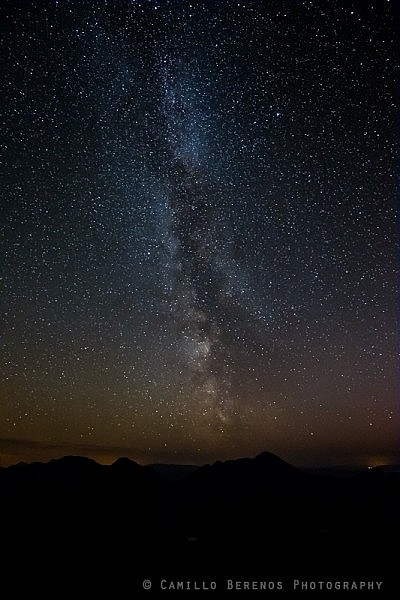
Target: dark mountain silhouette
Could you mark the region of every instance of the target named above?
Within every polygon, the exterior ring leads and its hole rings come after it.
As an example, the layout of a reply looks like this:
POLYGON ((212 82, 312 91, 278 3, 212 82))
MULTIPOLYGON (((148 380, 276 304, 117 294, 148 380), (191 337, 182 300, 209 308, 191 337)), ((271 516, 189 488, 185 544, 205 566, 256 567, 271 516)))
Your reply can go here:
POLYGON ((142 467, 137 463, 131 459, 130 459, 126 457, 119 457, 112 465, 112 469, 115 470, 119 470, 134 473, 136 473, 141 470, 142 467))
POLYGON ((180 480, 198 469, 200 467, 193 465, 162 464, 159 463, 150 465, 152 469, 153 469, 164 478, 169 481, 175 481, 180 480))
POLYGON ((118 478, 126 483, 135 480, 137 485, 139 482, 143 485, 151 484, 156 485, 161 483, 162 479, 159 474, 154 471, 150 466, 142 466, 128 458, 122 457, 115 461, 107 471, 108 475, 114 478, 118 478))
POLYGON ((237 573, 259 577, 269 573, 335 573, 346 575, 370 572, 387 579, 389 587, 395 579, 399 528, 400 475, 371 469, 349 477, 319 476, 296 468, 270 453, 265 452, 252 459, 247 458, 216 463, 197 468, 157 465, 144 467, 127 458, 120 458, 110 466, 100 465, 90 459, 74 456, 53 460, 46 464, 36 463, 0 469, 0 501, 3 518, 2 541, 11 557, 23 553, 34 564, 48 564, 56 572, 85 565, 94 564, 100 579, 114 573, 114 583, 128 580, 130 573, 149 574, 165 573, 230 575, 237 573), (70 561, 69 548, 73 548, 74 562, 70 561))
POLYGON ((246 458, 235 460, 231 460, 224 462, 218 461, 212 465, 206 465, 198 469, 188 476, 186 483, 199 486, 211 486, 215 489, 227 490, 229 488, 246 486, 246 488, 253 487, 262 488, 269 486, 273 483, 288 484, 296 484, 305 479, 312 479, 309 475, 292 466, 273 454, 268 452, 264 452, 252 459, 246 458))
POLYGON ((366 467, 358 466, 343 466, 339 465, 337 466, 321 467, 311 468, 307 468, 304 470, 308 473, 324 477, 330 477, 341 478, 352 477, 357 474, 363 471, 366 467))

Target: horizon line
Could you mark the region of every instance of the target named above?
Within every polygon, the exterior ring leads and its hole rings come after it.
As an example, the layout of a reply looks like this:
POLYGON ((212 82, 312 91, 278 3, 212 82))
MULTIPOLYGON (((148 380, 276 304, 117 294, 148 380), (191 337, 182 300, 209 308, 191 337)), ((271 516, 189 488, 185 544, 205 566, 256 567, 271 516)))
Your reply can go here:
POLYGON ((247 452, 233 451, 229 453, 223 451, 219 454, 214 448, 204 452, 204 457, 195 456, 192 450, 169 452, 153 450, 146 451, 131 447, 113 445, 107 446, 97 444, 44 442, 33 440, 24 440, 12 438, 0 438, 0 467, 12 466, 20 463, 47 462, 67 456, 79 456, 92 459, 103 465, 112 464, 119 458, 125 457, 143 466, 158 464, 201 466, 214 463, 219 461, 223 462, 248 458, 254 458, 262 453, 267 452, 276 456, 288 463, 299 468, 344 468, 359 467, 363 468, 384 466, 400 464, 400 457, 398 452, 389 450, 378 452, 367 451, 362 449, 352 452, 339 448, 336 453, 337 461, 330 451, 327 455, 322 449, 320 453, 298 452, 294 449, 285 453, 273 449, 267 450, 263 448, 247 452))

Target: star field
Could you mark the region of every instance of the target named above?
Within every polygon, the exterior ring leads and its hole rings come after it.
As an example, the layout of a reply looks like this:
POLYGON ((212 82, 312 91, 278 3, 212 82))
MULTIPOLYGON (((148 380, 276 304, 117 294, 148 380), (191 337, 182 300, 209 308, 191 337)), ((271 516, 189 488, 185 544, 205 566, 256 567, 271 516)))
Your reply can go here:
POLYGON ((148 0, 85 2, 55 0, 41 3, 6 1, 0 6, 3 67, 1 130, 2 193, 0 206, 2 345, 0 438, 55 444, 127 448, 137 460, 198 461, 249 455, 266 448, 292 460, 392 457, 396 446, 398 415, 396 396, 396 82, 399 65, 395 41, 395 3, 391 1, 204 1, 148 0))

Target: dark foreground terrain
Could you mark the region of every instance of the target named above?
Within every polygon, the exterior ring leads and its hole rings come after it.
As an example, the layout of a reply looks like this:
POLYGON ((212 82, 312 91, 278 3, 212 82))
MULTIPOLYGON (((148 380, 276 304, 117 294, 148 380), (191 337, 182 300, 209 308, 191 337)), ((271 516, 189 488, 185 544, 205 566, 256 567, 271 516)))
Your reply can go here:
POLYGON ((181 597, 186 595, 243 597, 376 598, 398 598, 399 540, 400 475, 373 469, 348 477, 332 477, 303 472, 267 452, 254 458, 217 463, 196 469, 182 469, 179 477, 166 467, 142 467, 124 457, 108 467, 82 457, 67 457, 44 464, 19 465, 0 470, 0 489, 2 524, 2 581, 11 585, 12 597, 30 597, 37 592, 43 597, 97 598, 101 593, 110 598, 134 598, 141 594, 145 596, 181 597), (351 589, 342 589, 346 581, 351 589))

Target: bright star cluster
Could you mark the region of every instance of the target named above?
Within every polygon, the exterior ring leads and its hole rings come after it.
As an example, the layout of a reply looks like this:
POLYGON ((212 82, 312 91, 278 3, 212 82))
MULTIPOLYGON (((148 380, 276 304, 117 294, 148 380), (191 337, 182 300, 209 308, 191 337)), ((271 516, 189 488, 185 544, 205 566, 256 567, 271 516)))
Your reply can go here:
POLYGON ((399 414, 396 396, 396 82, 399 67, 395 44, 395 1, 303 0, 141 0, 101 1, 48 0, 44 2, 3 2, 0 8, 3 59, 1 133, 2 192, 0 205, 2 338, 0 438, 58 445, 130 449, 137 460, 202 461, 270 450, 292 461, 322 457, 393 455, 399 414))

